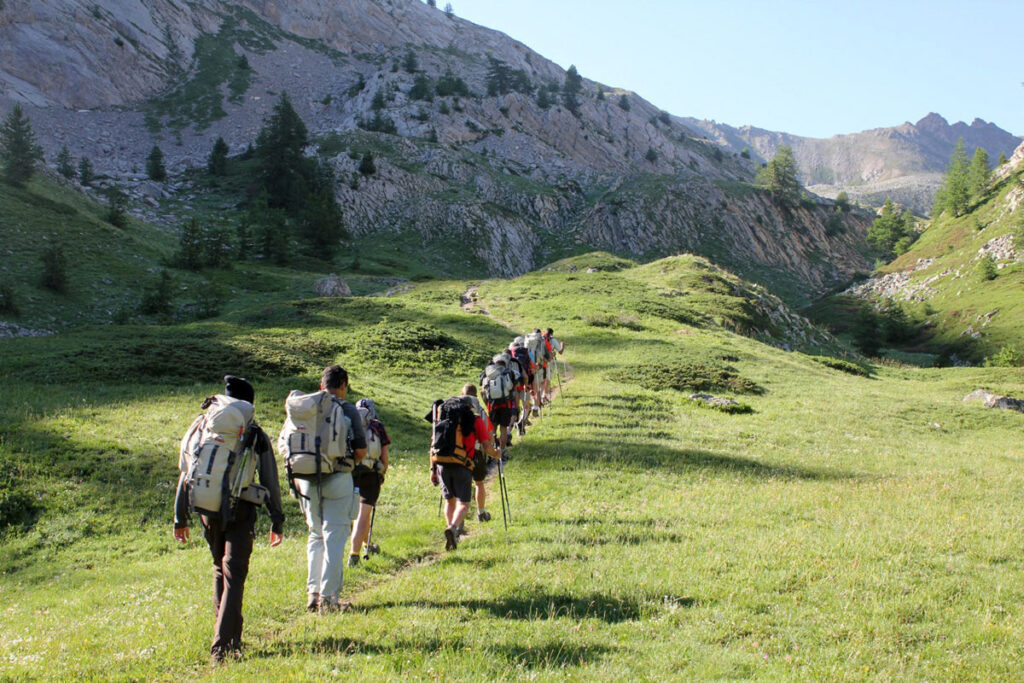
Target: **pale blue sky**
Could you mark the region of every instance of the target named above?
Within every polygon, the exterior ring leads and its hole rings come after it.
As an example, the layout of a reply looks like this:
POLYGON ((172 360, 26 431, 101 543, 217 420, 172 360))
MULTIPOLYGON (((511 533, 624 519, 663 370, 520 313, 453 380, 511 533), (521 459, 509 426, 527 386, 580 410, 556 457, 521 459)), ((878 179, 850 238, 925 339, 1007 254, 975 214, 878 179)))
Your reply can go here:
POLYGON ((1024 22, 1024 0, 888 0, 813 1, 807 0, 632 0, 628 2, 601 0, 451 0, 456 15, 508 34, 565 68, 574 63, 582 75, 615 87, 629 88, 671 114, 711 119, 736 126, 747 124, 806 136, 821 137, 916 121, 933 110, 952 122, 980 118, 1024 136, 1024 41, 1019 35, 1024 22))

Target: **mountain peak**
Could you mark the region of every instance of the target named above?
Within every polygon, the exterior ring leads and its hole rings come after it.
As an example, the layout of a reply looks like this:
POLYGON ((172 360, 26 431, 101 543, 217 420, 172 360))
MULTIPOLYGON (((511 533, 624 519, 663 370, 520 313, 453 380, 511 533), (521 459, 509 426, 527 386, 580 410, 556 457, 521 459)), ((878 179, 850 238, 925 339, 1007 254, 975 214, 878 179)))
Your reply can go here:
POLYGON ((944 129, 949 127, 948 121, 942 116, 936 113, 932 112, 918 121, 915 125, 915 127, 925 130, 931 130, 944 129))

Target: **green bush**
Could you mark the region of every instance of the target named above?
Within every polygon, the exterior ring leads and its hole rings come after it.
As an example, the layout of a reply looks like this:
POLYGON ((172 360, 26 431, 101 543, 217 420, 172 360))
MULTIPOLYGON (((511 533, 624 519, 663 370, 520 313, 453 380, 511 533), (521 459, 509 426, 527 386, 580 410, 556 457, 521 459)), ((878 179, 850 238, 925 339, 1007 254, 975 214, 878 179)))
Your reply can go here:
POLYGON ((609 328, 623 328, 638 331, 645 329, 635 316, 618 315, 605 313, 584 316, 583 321, 589 325, 596 327, 609 328))
POLYGON ((832 369, 838 370, 853 375, 867 377, 871 376, 870 370, 852 362, 836 358, 825 356, 811 356, 812 360, 832 369))
POLYGON ((677 361, 647 363, 614 371, 608 375, 609 379, 620 382, 638 384, 649 390, 673 389, 677 391, 690 392, 722 390, 736 393, 761 394, 765 390, 755 383, 740 376, 733 367, 713 362, 677 361))
POLYGON ((985 367, 1020 367, 1024 366, 1024 354, 1016 346, 1007 345, 1002 347, 999 351, 985 359, 985 367))
POLYGON ((54 242, 42 252, 41 257, 43 268, 41 283, 45 288, 58 293, 66 292, 68 282, 67 267, 68 261, 61 243, 54 242))
POLYGON ((442 331, 432 327, 413 322, 391 320, 384 318, 375 326, 364 328, 363 332, 348 350, 350 355, 361 357, 372 364, 401 369, 414 370, 430 369, 456 371, 484 366, 490 356, 486 351, 471 349, 461 342, 442 331))

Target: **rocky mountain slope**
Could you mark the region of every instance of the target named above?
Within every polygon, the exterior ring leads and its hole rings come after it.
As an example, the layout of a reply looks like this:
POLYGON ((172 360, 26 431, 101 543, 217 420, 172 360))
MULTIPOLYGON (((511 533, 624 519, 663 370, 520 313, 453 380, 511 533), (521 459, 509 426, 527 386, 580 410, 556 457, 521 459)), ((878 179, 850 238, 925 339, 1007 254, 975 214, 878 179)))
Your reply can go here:
POLYGON ((923 215, 929 212, 956 142, 962 138, 970 155, 977 146, 986 149, 993 164, 1000 154, 1010 155, 1021 139, 988 122, 976 119, 968 125, 962 122, 950 124, 940 115, 931 113, 917 122, 824 139, 808 138, 746 126, 736 128, 711 121, 684 119, 690 127, 702 131, 711 139, 736 152, 746 147, 755 159, 771 159, 782 144, 792 147, 801 172, 801 181, 820 195, 834 197, 843 189, 854 199, 867 205, 878 206, 891 198, 923 215))
POLYGON ((49 159, 65 143, 75 155, 90 156, 99 172, 129 184, 137 182, 151 146, 161 145, 173 174, 203 163, 217 136, 223 136, 236 153, 251 143, 279 94, 287 90, 318 144, 314 151, 335 165, 341 179, 337 192, 353 234, 398 236, 413 249, 440 242, 463 246, 493 274, 515 275, 562 255, 594 246, 641 257, 686 250, 705 254, 734 269, 805 298, 870 267, 862 248, 868 217, 854 212, 837 221, 832 207, 811 199, 795 210, 783 209, 750 184, 754 166, 633 94, 582 79, 574 112, 563 101, 564 70, 516 41, 413 0, 355 0, 341 4, 320 0, 231 2, 158 0, 126 8, 119 1, 9 0, 0 12, 0 108, 16 100, 25 103, 49 159), (414 92, 418 78, 434 84, 446 77, 462 83, 463 93, 423 97, 414 92), (370 151, 379 158, 379 173, 360 183, 352 157, 370 151), (488 93, 494 59, 520 84, 488 93), (390 133, 360 130, 375 116, 394 127, 390 133))

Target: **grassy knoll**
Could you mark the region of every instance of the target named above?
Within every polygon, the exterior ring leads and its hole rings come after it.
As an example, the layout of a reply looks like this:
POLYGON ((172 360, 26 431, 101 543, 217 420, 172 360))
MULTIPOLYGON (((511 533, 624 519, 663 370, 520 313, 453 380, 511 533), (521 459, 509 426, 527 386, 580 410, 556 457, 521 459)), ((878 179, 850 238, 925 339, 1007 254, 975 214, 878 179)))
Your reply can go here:
POLYGON ((479 283, 474 314, 459 310, 460 282, 425 282, 395 298, 284 302, 202 323, 160 329, 109 328, 105 353, 86 330, 49 339, 0 341, 0 482, 6 528, 0 562, 0 671, 13 678, 304 679, 326 677, 604 680, 724 678, 821 679, 1017 679, 1024 641, 1024 596, 1019 579, 1024 557, 1016 534, 1022 523, 1021 416, 965 406, 960 399, 976 387, 1024 395, 1024 371, 962 368, 920 370, 884 365, 863 377, 722 329, 744 311, 694 285, 706 271, 690 258, 669 259, 640 267, 599 254, 514 280, 479 283), (273 435, 282 421, 281 401, 288 387, 312 386, 319 365, 336 358, 351 368, 356 396, 374 396, 395 442, 395 471, 385 487, 376 532, 385 553, 345 575, 352 611, 327 618, 304 614, 304 529, 293 500, 287 503, 286 541, 279 549, 266 548, 264 518, 246 593, 246 661, 215 669, 206 664, 210 631, 208 553, 201 539, 176 549, 169 533, 176 440, 216 381, 219 357, 229 357, 257 382, 257 416, 273 435), (431 398, 455 391, 509 334, 499 319, 521 329, 550 323, 568 343, 573 377, 562 396, 515 447, 507 474, 515 525, 469 523, 471 534, 456 553, 443 554, 435 490, 426 482, 424 413, 431 398), (658 373, 627 371, 635 367, 707 369, 709 392, 742 400, 753 412, 737 416, 702 409, 658 373), (185 357, 146 372, 137 350, 148 343, 191 349, 185 357), (691 293, 666 299, 666 287, 691 293))

